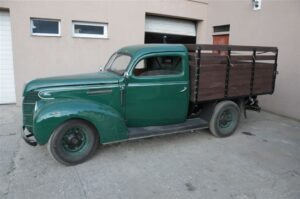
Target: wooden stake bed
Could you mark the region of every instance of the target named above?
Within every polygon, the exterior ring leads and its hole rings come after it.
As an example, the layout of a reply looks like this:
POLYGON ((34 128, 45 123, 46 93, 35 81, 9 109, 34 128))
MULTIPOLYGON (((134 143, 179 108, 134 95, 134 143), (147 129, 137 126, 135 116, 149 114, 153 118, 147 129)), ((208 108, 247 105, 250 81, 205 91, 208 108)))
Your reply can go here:
POLYGON ((274 91, 275 81, 277 72, 277 65, 278 49, 274 47, 243 46, 227 45, 207 45, 187 44, 186 46, 189 52, 190 80, 190 98, 192 102, 202 102, 227 98, 232 98, 252 96, 267 94, 272 94, 274 91))

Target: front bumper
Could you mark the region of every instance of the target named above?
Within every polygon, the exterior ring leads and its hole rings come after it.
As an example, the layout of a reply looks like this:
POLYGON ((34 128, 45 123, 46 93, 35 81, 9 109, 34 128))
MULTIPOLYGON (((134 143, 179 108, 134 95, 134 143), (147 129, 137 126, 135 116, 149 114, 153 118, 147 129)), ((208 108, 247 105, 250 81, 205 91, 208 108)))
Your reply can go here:
POLYGON ((25 142, 30 145, 32 146, 36 146, 37 144, 37 142, 34 137, 33 133, 28 132, 27 134, 25 133, 26 129, 24 125, 21 130, 21 135, 25 142))

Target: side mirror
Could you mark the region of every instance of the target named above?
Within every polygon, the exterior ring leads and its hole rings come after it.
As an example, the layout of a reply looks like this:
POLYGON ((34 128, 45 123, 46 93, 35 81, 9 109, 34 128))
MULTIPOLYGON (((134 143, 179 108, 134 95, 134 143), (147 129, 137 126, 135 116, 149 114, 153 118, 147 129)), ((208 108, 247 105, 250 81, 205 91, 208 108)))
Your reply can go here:
POLYGON ((124 76, 127 80, 129 76, 129 74, 130 73, 126 72, 125 71, 124 76))
POLYGON ((102 66, 100 66, 99 69, 100 73, 101 72, 104 70, 102 66))

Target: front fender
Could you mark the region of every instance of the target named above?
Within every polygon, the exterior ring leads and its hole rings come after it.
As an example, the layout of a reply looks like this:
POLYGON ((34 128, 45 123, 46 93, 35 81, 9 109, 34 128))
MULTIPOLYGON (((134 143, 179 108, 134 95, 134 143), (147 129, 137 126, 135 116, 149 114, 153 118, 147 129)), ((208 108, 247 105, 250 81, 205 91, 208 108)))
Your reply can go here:
POLYGON ((33 132, 36 139, 38 143, 42 145, 47 143, 50 137, 53 132, 59 125, 68 120, 73 119, 82 119, 87 121, 94 125, 100 135, 100 142, 103 143, 115 141, 128 139, 128 130, 125 123, 123 118, 118 111, 107 105, 86 100, 74 99, 57 99, 55 100, 50 100, 45 102, 41 102, 38 106, 38 110, 35 112, 33 120, 33 132))

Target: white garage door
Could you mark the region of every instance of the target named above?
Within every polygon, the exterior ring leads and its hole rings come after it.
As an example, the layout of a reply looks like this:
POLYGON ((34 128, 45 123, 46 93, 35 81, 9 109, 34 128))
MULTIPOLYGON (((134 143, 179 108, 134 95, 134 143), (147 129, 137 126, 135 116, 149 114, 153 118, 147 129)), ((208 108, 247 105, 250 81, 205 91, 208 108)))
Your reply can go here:
POLYGON ((147 16, 146 19, 145 28, 145 32, 160 33, 172 34, 179 35, 196 36, 196 26, 195 22, 192 21, 179 19, 162 17, 154 16, 147 16))
POLYGON ((12 103, 16 103, 15 88, 14 78, 13 63, 12 51, 11 32, 11 26, 10 21, 9 12, 5 11, 0 11, 0 104, 12 103))

